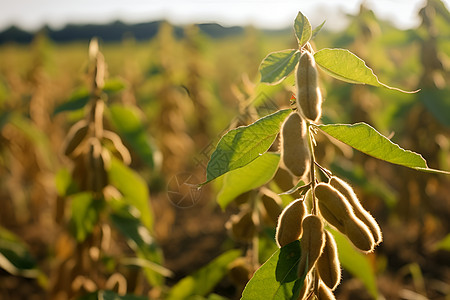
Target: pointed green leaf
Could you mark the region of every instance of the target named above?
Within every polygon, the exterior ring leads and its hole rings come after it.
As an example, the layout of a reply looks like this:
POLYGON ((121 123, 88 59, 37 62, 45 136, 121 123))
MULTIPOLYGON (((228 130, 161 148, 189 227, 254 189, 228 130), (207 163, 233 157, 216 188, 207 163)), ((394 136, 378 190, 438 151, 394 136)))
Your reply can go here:
POLYGON ((374 157, 391 163, 413 168, 427 168, 426 162, 422 156, 409 150, 404 150, 396 144, 392 142, 369 125, 365 123, 357 123, 355 124, 344 124, 322 125, 317 125, 322 131, 350 146, 364 153, 374 157))
POLYGON ((284 109, 264 117, 249 125, 240 127, 229 131, 221 138, 215 150, 212 154, 206 170, 207 174, 206 183, 230 171, 244 166, 251 162, 269 149, 276 137, 285 118, 291 113, 292 109, 284 109))
POLYGON ((288 195, 293 194, 293 193, 298 191, 301 193, 306 190, 307 192, 308 188, 309 190, 310 184, 304 184, 306 183, 302 180, 300 180, 297 184, 287 191, 283 192, 279 194, 280 196, 284 195, 288 195))
POLYGON ((436 250, 443 250, 450 251, 450 234, 447 234, 443 239, 438 242, 434 248, 436 250))
POLYGON ((17 276, 22 276, 31 278, 35 278, 39 275, 39 271, 37 268, 37 264, 34 258, 33 258, 26 245, 20 238, 13 233, 6 229, 0 227, 0 269, 5 270, 11 274, 17 276))
POLYGON ((248 300, 259 299, 263 296, 264 299, 272 300, 277 299, 281 300, 290 299, 297 299, 300 290, 303 286, 304 278, 299 278, 297 274, 297 268, 301 253, 300 242, 297 240, 277 250, 255 273, 244 289, 241 300, 248 300))
POLYGON ((116 212, 110 214, 110 217, 113 223, 120 231, 125 236, 132 242, 132 248, 135 250, 139 250, 143 252, 154 252, 157 246, 153 238, 146 227, 142 225, 138 218, 137 218, 131 214, 127 206, 121 206, 120 210, 116 208, 114 209, 116 212))
POLYGON ((356 250, 346 237, 346 236, 335 230, 330 228, 326 228, 333 234, 337 245, 339 259, 342 266, 355 277, 361 280, 367 289, 374 299, 377 299, 378 292, 374 270, 367 256, 356 250))
POLYGON ((77 185, 74 181, 70 172, 68 168, 61 168, 55 175, 55 185, 58 195, 62 197, 69 196, 78 192, 79 192, 77 185))
POLYGON ((150 230, 152 229, 153 221, 153 215, 149 203, 149 191, 146 182, 133 170, 126 166, 116 158, 112 158, 110 169, 108 170, 108 174, 111 184, 119 190, 123 196, 123 202, 136 208, 138 216, 144 225, 150 230))
POLYGON ((428 173, 440 174, 445 175, 450 175, 450 171, 446 171, 437 169, 425 168, 418 167, 413 169, 428 173))
POLYGON ((133 106, 127 106, 114 104, 109 107, 108 114, 110 121, 117 130, 120 136, 130 145, 132 150, 138 155, 147 166, 153 169, 155 165, 153 156, 155 151, 153 145, 142 121, 141 114, 138 108, 133 106))
POLYGON ((75 194, 70 198, 71 204, 71 218, 70 222, 74 235, 78 242, 83 242, 86 238, 92 231, 98 220, 99 213, 102 205, 102 201, 94 198, 92 193, 88 192, 81 193, 75 194))
POLYGON ((348 50, 344 49, 333 49, 325 48, 314 53, 314 57, 317 64, 322 68, 330 75, 340 80, 352 83, 361 84, 367 84, 375 86, 381 86, 376 76, 370 68, 366 65, 364 61, 348 50))
POLYGON ((357 123, 355 124, 343 124, 321 125, 315 125, 328 134, 333 137, 361 152, 381 160, 411 168, 420 171, 431 173, 450 175, 450 172, 428 168, 426 161, 420 154, 402 148, 398 145, 392 142, 384 136, 379 133, 376 129, 365 123, 357 123))
POLYGON ((62 112, 78 110, 86 106, 86 105, 89 101, 90 97, 90 93, 88 89, 89 88, 83 87, 74 91, 70 97, 67 101, 59 105, 54 109, 53 114, 54 115, 55 115, 62 112))
POLYGON ((294 49, 282 50, 284 51, 273 52, 267 55, 263 60, 260 66, 261 82, 272 84, 278 84, 288 76, 295 68, 298 62, 300 54, 298 50, 294 49))
POLYGON ((72 177, 70 171, 66 168, 61 168, 55 175, 55 185, 57 192, 59 196, 66 196, 68 190, 70 186, 72 181, 72 177))
MULTIPOLYGON (((161 251, 153 237, 151 235, 148 229, 142 224, 140 220, 131 214, 132 208, 131 210, 125 205, 119 205, 114 208, 115 212, 111 213, 109 216, 114 225, 127 239, 130 246, 137 254, 139 258, 147 260, 154 264, 161 264, 163 259, 161 251)), ((159 286, 163 285, 163 277, 158 268, 149 267, 145 267, 144 272, 149 281, 152 285, 159 286)))
POLYGON ((122 79, 118 78, 112 78, 107 80, 106 80, 102 91, 108 94, 118 93, 117 92, 121 91, 126 88, 126 84, 122 79))
POLYGON ((405 150, 398 145, 392 142, 368 124, 364 123, 358 123, 354 124, 344 124, 322 125, 315 125, 323 131, 344 143, 352 147, 357 150, 381 160, 411 168, 420 171, 439 174, 450 175, 450 172, 428 168, 426 161, 420 154, 413 152, 409 150, 405 150))
MULTIPOLYGON (((53 114, 54 115, 62 112, 79 110, 86 106, 90 99, 91 95, 90 90, 86 87, 80 87, 73 92, 69 99, 65 102, 59 105, 54 109, 53 114)), ((118 78, 114 78, 106 80, 103 90, 108 95, 116 93, 122 90, 126 87, 124 81, 118 78)))
POLYGON ((311 25, 307 17, 305 16, 300 12, 299 12, 294 22, 294 27, 299 46, 300 49, 302 47, 311 39, 312 35, 312 30, 311 25))
POLYGON ((220 191, 217 197, 217 201, 223 210, 238 196, 243 193, 259 187, 268 182, 274 175, 278 167, 280 156, 278 153, 271 153, 267 152, 260 156, 245 166, 229 172, 224 176, 222 189, 220 191))
POLYGON ((344 49, 332 49, 326 48, 318 51, 314 54, 315 61, 323 70, 331 76, 343 81, 350 82, 348 83, 364 84, 396 90, 406 93, 414 93, 418 91, 407 92, 397 88, 391 87, 379 81, 371 68, 369 68, 363 60, 348 50, 344 49))
POLYGON ((311 39, 314 39, 316 36, 320 31, 324 25, 326 21, 324 21, 312 31, 312 34, 311 39))
POLYGON ((242 254, 241 250, 233 249, 222 254, 216 258, 207 265, 195 272, 191 275, 186 277, 179 281, 176 285, 172 287, 168 296, 166 299, 169 300, 188 299, 192 296, 198 295, 199 296, 204 296, 210 292, 226 274, 228 270, 228 265, 242 254))

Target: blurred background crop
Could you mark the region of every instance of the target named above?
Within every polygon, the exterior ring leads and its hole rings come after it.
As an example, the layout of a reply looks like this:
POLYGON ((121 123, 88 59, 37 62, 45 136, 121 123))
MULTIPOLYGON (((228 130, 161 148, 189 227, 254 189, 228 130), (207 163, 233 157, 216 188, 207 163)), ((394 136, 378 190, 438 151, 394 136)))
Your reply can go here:
MULTIPOLYGON (((314 49, 329 47, 349 49, 367 62, 383 82, 407 90, 422 89, 418 94, 404 94, 391 90, 341 83, 321 73, 321 87, 325 97, 323 123, 368 123, 402 147, 422 154, 431 168, 450 171, 450 18, 448 1, 276 1, 94 1, 16 1, 1 4, 0 21, 0 299, 76 299, 105 296, 132 294, 153 299, 179 299, 174 288, 182 289, 208 271, 211 281, 191 299, 238 299, 249 274, 239 276, 229 270, 236 257, 232 249, 246 250, 247 242, 234 240, 224 225, 237 208, 232 206, 223 212, 215 201, 221 186, 220 179, 197 191, 190 185, 204 181, 208 160, 222 134, 231 128, 247 124, 277 109, 289 107, 292 89, 288 82, 273 86, 259 84, 259 63, 269 52, 296 47, 292 24, 299 10, 308 17, 314 27, 326 22, 313 44, 314 49), (76 139, 74 132, 84 124, 86 131, 76 139), (203 270, 209 264, 214 271, 203 270)), ((450 176, 423 173, 379 161, 318 137, 317 161, 354 185, 363 204, 377 219, 384 234, 384 242, 367 258, 377 283, 371 287, 368 280, 345 271, 343 282, 335 292, 338 299, 399 299, 450 299, 450 176)), ((276 250, 275 241, 261 239, 260 264, 276 250)), ((273 227, 260 229, 270 233, 273 227)))

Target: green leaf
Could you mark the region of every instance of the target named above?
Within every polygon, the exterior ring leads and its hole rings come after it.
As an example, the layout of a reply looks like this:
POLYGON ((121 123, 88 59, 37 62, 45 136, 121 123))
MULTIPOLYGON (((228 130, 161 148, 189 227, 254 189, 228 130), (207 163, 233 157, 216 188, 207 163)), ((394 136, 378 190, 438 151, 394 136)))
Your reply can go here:
POLYGON ((258 257, 260 261, 267 261, 272 256, 274 252, 278 250, 279 248, 276 243, 275 237, 276 233, 276 228, 271 226, 262 226, 261 230, 258 235, 258 257))
POLYGON ((121 206, 120 210, 116 208, 114 210, 115 212, 110 214, 110 218, 114 225, 121 231, 123 235, 127 237, 131 243, 133 250, 139 250, 143 252, 153 252, 157 249, 157 245, 147 228, 143 226, 139 219, 132 215, 132 214, 126 206, 121 206))
POLYGON ((18 237, 14 234, 6 229, 0 227, 0 268, 5 270, 9 273, 15 276, 22 276, 32 278, 34 278, 38 276, 40 272, 37 269, 37 264, 35 260, 32 256, 24 242, 18 237))
POLYGON ((55 115, 62 112, 78 110, 86 106, 86 105, 89 101, 90 97, 90 93, 88 89, 85 87, 77 89, 73 92, 68 101, 61 104, 56 107, 53 112, 53 115, 55 115))
POLYGON ((330 228, 326 228, 333 234, 337 245, 339 259, 342 266, 355 277, 361 280, 362 282, 374 299, 377 299, 378 293, 375 274, 372 266, 367 256, 356 250, 353 246, 349 241, 346 236, 335 230, 330 228))
POLYGON ((134 171, 117 159, 113 157, 111 161, 111 165, 108 174, 111 184, 119 190, 123 196, 122 201, 134 207, 138 210, 137 215, 143 224, 150 230, 152 230, 153 222, 153 215, 149 205, 149 191, 146 182, 134 171))
MULTIPOLYGON (((90 100, 91 94, 87 87, 81 87, 74 91, 68 100, 68 101, 61 104, 56 107, 53 112, 53 115, 55 115, 62 112, 79 110, 85 107, 90 100)), ((102 91, 109 95, 123 90, 126 86, 123 80, 117 78, 113 78, 106 81, 104 87, 102 91)))
POLYGON ((246 165, 268 150, 274 141, 285 118, 293 111, 289 109, 284 109, 264 117, 249 125, 240 127, 229 131, 221 138, 215 150, 212 154, 206 170, 207 174, 206 183, 228 172, 246 165))
POLYGON ((112 78, 107 80, 106 80, 103 88, 103 92, 110 94, 116 93, 125 89, 126 85, 124 81, 122 79, 118 78, 112 78))
POLYGON ((298 41, 299 47, 300 48, 301 48, 311 39, 312 35, 312 30, 311 25, 307 17, 305 16, 300 12, 299 12, 294 22, 295 35, 296 35, 298 41))
POLYGON ((382 160, 414 169, 420 171, 439 174, 450 175, 450 172, 428 168, 426 161, 420 154, 413 152, 409 150, 405 150, 398 145, 392 142, 368 124, 364 123, 358 123, 354 124, 342 124, 320 125, 315 125, 323 131, 335 138, 359 151, 376 158, 382 160))
POLYGON ((217 201, 223 210, 238 196, 243 193, 259 187, 268 182, 274 175, 278 167, 280 159, 280 155, 276 153, 271 153, 267 152, 260 156, 245 166, 229 172, 224 176, 222 188, 218 194, 217 201))
POLYGON ((264 58, 260 66, 261 82, 272 84, 278 84, 288 76, 295 68, 299 60, 300 52, 296 49, 289 49, 270 53, 264 58))
POLYGON ((68 196, 78 192, 77 187, 68 168, 61 168, 55 175, 55 184, 58 195, 62 197, 68 196))
POLYGON ((71 196, 71 218, 70 223, 72 228, 74 232, 74 235, 78 242, 83 242, 86 238, 92 231, 94 227, 98 220, 99 213, 101 209, 102 205, 102 201, 94 198, 91 192, 83 192, 71 196))
POLYGON ((148 300, 148 297, 144 296, 139 296, 130 294, 120 295, 114 292, 114 291, 105 290, 101 290, 99 291, 93 292, 78 298, 76 299, 81 300, 148 300))
POLYGON ((114 104, 109 107, 110 121, 124 139, 138 155, 147 166, 153 169, 155 165, 154 160, 154 147, 146 130, 141 117, 142 114, 138 108, 133 106, 126 106, 114 104))
POLYGON ((297 274, 297 268, 301 253, 300 242, 297 240, 277 250, 255 273, 244 289, 241 300, 246 300, 261 299, 261 295, 266 299, 277 299, 281 300, 290 299, 297 299, 299 292, 303 285, 305 277, 299 278, 297 274))
POLYGON ((71 184, 72 180, 70 172, 67 168, 61 168, 55 175, 55 183, 57 192, 59 196, 66 196, 68 190, 71 184))
POLYGON ((287 191, 283 192, 279 194, 280 196, 283 195, 289 195, 294 193, 301 189, 302 191, 309 188, 310 184, 306 185, 303 180, 300 180, 297 184, 287 191))
POLYGON ((381 160, 418 170, 431 172, 434 171, 445 173, 445 171, 441 171, 429 169, 425 160, 421 155, 408 150, 404 150, 396 144, 392 142, 369 125, 365 123, 358 123, 354 124, 344 124, 322 125, 315 125, 329 135, 350 146, 357 150, 381 160))
POLYGON ((448 234, 440 241, 439 241, 435 247, 436 250, 443 250, 450 251, 450 234, 448 234))
POLYGON ((204 296, 210 292, 227 273, 229 264, 241 255, 241 250, 233 249, 222 254, 209 263, 209 264, 195 272, 191 275, 186 277, 179 281, 176 285, 172 287, 167 298, 169 300, 187 299, 190 297, 195 295, 204 296))
POLYGON ((346 82, 360 84, 368 84, 373 86, 382 87, 399 91, 406 93, 414 93, 418 91, 407 92, 397 88, 391 87, 379 81, 371 68, 369 68, 363 60, 348 50, 344 49, 335 49, 325 48, 314 53, 314 57, 317 64, 328 74, 333 77, 346 82))
POLYGON ((312 31, 312 34, 311 39, 314 39, 320 31, 324 25, 326 21, 324 21, 312 31))
POLYGON ((446 175, 450 175, 450 171, 446 171, 437 169, 425 168, 418 167, 413 169, 428 173, 439 174, 446 175))
MULTIPOLYGON (((126 206, 120 206, 114 208, 115 212, 110 214, 110 218, 115 227, 126 237, 130 246, 138 255, 142 259, 147 260, 153 264, 158 264, 162 263, 162 254, 160 249, 151 235, 149 231, 141 222, 141 221, 132 214, 133 210, 126 206)), ((151 285, 160 286, 163 284, 163 277, 160 270, 164 268, 158 266, 155 268, 152 265, 144 267, 144 272, 151 285)))

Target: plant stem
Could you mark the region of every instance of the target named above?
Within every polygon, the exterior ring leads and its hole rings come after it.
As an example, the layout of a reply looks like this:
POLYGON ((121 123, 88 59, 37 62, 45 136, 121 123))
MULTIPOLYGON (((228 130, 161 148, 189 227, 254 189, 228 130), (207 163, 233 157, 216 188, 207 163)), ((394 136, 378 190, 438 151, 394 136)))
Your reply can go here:
POLYGON ((332 177, 332 172, 329 170, 321 166, 321 165, 316 162, 315 163, 315 164, 324 174, 328 179, 332 177))
POLYGON ((308 143, 311 157, 310 176, 310 186, 312 198, 312 206, 311 213, 315 215, 317 214, 316 204, 315 189, 316 182, 315 177, 315 162, 314 149, 312 133, 310 129, 311 128, 311 124, 309 121, 307 124, 308 139, 308 143))

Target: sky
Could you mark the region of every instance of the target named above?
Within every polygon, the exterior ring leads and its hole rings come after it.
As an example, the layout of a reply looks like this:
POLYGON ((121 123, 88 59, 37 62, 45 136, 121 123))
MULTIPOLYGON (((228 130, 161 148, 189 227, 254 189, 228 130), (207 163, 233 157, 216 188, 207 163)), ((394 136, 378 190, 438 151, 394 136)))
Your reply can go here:
MULTIPOLYGON (((177 25, 193 23, 216 22, 225 26, 242 25, 252 24, 260 28, 275 29, 290 27, 299 10, 308 17, 313 26, 318 25, 326 18, 328 27, 332 28, 345 27, 342 15, 358 13, 361 0, 215 0, 72 0, 0 0, 0 31, 14 24, 23 29, 34 31, 47 24, 55 29, 61 28, 68 23, 91 23, 98 24, 119 20, 129 23, 146 22, 165 19, 177 25)), ((402 29, 413 28, 419 24, 417 13, 420 8, 424 6, 426 0, 364 0, 366 6, 374 10, 378 18, 392 20, 395 25, 402 29)), ((448 9, 450 0, 444 0, 448 9)))

